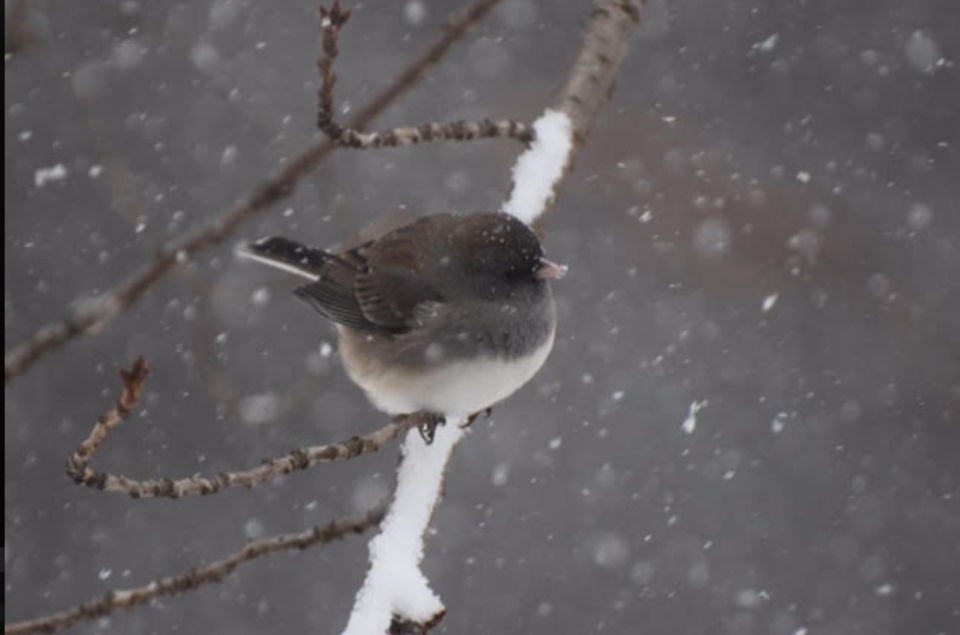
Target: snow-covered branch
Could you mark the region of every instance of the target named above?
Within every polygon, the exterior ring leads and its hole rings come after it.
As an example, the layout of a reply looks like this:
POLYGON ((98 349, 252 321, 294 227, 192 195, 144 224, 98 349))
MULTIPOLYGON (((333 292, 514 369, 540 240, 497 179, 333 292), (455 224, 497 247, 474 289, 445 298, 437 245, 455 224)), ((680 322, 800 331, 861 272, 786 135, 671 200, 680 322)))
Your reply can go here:
POLYGON ((442 619, 445 610, 439 598, 430 588, 420 568, 424 550, 424 539, 435 508, 442 494, 444 475, 455 447, 465 433, 464 418, 451 418, 436 430, 436 435, 429 446, 416 432, 409 432, 403 446, 403 458, 398 474, 397 486, 389 512, 381 526, 381 533, 370 542, 370 567, 351 614, 345 635, 368 635, 386 633, 393 621, 408 621, 428 626, 442 619))
MULTIPOLYGON (((426 632, 443 618, 445 607, 429 587, 419 567, 424 548, 423 542, 434 510, 443 492, 443 481, 447 464, 463 433, 462 428, 452 420, 439 429, 433 445, 426 445, 414 433, 408 433, 395 496, 381 533, 370 542, 370 570, 358 595, 345 635, 382 635, 393 625, 419 625, 417 632, 426 632)), ((582 44, 556 109, 549 109, 533 124, 535 138, 529 149, 520 156, 513 169, 513 186, 510 197, 502 209, 542 232, 543 222, 565 177, 569 173, 575 157, 611 93, 623 61, 629 49, 630 35, 639 21, 642 0, 596 0, 582 39, 582 44)))
POLYGON ((503 205, 503 211, 518 218, 528 225, 532 225, 546 210, 552 203, 558 185, 571 158, 574 147, 572 122, 566 113, 548 109, 533 125, 535 133, 535 140, 527 151, 520 155, 513 169, 513 186, 509 200, 503 205))
POLYGON ((534 125, 538 140, 520 159, 514 171, 513 191, 505 210, 533 225, 541 234, 559 188, 572 167, 579 149, 586 141, 600 113, 612 94, 623 63, 630 49, 631 37, 640 20, 644 0, 595 0, 591 16, 584 29, 579 50, 555 107, 548 110, 534 125), (548 138, 540 140, 540 134, 549 134, 548 138))

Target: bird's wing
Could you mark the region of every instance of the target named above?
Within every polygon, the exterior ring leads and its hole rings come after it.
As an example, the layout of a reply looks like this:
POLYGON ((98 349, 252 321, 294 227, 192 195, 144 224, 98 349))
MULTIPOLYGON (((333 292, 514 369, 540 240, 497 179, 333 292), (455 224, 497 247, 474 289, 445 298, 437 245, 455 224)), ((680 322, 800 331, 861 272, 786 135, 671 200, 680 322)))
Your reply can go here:
POLYGON ((338 256, 329 256, 315 281, 295 289, 294 294, 312 308, 335 323, 360 330, 377 331, 377 326, 366 318, 355 295, 353 285, 355 279, 361 272, 354 264, 338 256))
POLYGON ((415 327, 417 307, 427 302, 440 303, 444 299, 431 284, 429 272, 436 265, 430 260, 437 258, 437 247, 454 217, 444 214, 429 216, 393 231, 380 238, 330 258, 316 282, 304 286, 295 291, 298 296, 334 322, 360 330, 398 334, 406 333, 415 327))

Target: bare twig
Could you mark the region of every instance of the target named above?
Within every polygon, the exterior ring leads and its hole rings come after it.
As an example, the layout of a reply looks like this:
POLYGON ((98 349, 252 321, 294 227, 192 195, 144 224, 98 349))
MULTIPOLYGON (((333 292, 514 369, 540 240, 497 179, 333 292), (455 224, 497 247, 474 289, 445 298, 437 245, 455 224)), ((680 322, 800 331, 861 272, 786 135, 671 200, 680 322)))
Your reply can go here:
POLYGON ((176 595, 192 591, 201 586, 221 581, 234 572, 240 565, 262 557, 286 551, 297 551, 320 545, 325 545, 353 534, 361 534, 380 523, 385 515, 385 505, 381 504, 362 516, 344 518, 300 532, 281 535, 254 541, 225 558, 206 565, 198 566, 176 575, 159 579, 141 587, 112 591, 97 599, 58 613, 32 620, 5 625, 5 635, 25 635, 35 633, 51 633, 80 623, 94 620, 115 612, 128 610, 150 602, 158 597, 176 595))
POLYGON ((323 53, 318 62, 321 84, 319 91, 318 127, 332 141, 341 147, 356 149, 372 149, 412 145, 430 141, 469 141, 482 139, 503 138, 513 139, 528 145, 534 138, 534 131, 525 124, 510 120, 455 121, 442 123, 436 122, 428 123, 415 127, 404 126, 381 132, 364 132, 355 127, 344 128, 335 122, 333 111, 333 92, 337 79, 333 67, 339 52, 339 36, 341 28, 347 23, 351 15, 351 11, 343 11, 338 0, 328 9, 320 7, 323 53))
MULTIPOLYGON (((325 160, 337 146, 330 141, 314 143, 292 158, 280 172, 263 182, 247 197, 216 215, 212 221, 169 242, 135 272, 106 292, 96 302, 84 302, 63 319, 42 326, 27 340, 5 355, 5 385, 24 373, 42 357, 79 336, 98 330, 135 303, 154 285, 175 268, 206 249, 219 245, 251 218, 290 196, 301 180, 325 160)), ((502 0, 479 0, 449 24, 443 35, 384 90, 351 119, 349 127, 361 129, 370 123, 390 105, 414 86, 427 70, 441 60, 445 53, 502 0)))
POLYGON ((483 139, 506 138, 513 139, 527 145, 534 140, 534 130, 526 124, 511 120, 497 120, 485 119, 480 121, 431 122, 415 127, 399 127, 383 132, 363 132, 353 129, 341 129, 339 136, 333 140, 341 147, 355 149, 372 149, 412 145, 432 141, 470 141, 483 139))
POLYGON ((89 463, 105 441, 110 431, 135 409, 149 371, 149 364, 140 357, 129 371, 122 370, 123 392, 115 407, 100 417, 88 437, 67 460, 66 472, 77 484, 105 491, 120 492, 134 498, 148 498, 161 497, 174 499, 190 496, 215 494, 229 488, 240 487, 251 488, 282 475, 311 468, 321 463, 340 462, 376 452, 405 431, 425 425, 424 415, 416 414, 397 418, 389 424, 367 435, 354 437, 342 442, 296 449, 284 455, 267 460, 257 467, 243 471, 223 473, 210 477, 198 475, 176 479, 168 478, 137 480, 125 476, 96 471, 89 467, 89 463))
POLYGON ((342 128, 334 122, 333 109, 333 92, 336 81, 336 75, 333 69, 335 61, 339 54, 339 31, 348 21, 352 12, 342 10, 338 0, 328 9, 321 5, 319 9, 321 21, 323 53, 318 62, 318 68, 320 72, 321 83, 319 93, 319 102, 317 127, 334 141, 341 136, 342 128))

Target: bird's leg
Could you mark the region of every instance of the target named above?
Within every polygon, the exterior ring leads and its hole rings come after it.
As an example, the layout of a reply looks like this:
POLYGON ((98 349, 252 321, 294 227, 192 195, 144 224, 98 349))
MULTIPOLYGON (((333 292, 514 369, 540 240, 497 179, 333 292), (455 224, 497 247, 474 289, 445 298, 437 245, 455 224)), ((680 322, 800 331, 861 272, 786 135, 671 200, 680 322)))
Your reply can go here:
POLYGON ((446 423, 446 419, 444 415, 432 412, 420 412, 413 416, 418 416, 418 430, 422 438, 427 445, 432 444, 437 427, 446 423))

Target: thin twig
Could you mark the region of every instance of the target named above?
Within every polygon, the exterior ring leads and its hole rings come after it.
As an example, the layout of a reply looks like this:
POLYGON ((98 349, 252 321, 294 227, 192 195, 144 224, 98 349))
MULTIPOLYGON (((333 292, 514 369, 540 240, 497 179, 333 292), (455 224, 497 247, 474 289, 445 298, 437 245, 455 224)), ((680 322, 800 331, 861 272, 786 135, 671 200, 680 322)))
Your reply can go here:
POLYGON ((339 52, 339 39, 340 31, 350 18, 352 12, 342 10, 338 0, 328 9, 320 7, 323 53, 318 62, 320 74, 317 126, 332 141, 341 147, 355 149, 373 149, 411 145, 432 141, 470 141, 482 139, 504 138, 516 140, 526 145, 534 140, 534 131, 526 124, 510 120, 495 120, 440 122, 426 123, 416 127, 404 126, 381 132, 363 132, 357 127, 343 127, 334 121, 333 106, 333 93, 337 78, 333 68, 339 52))
POLYGON ((320 545, 325 545, 353 534, 361 534, 380 523, 385 515, 385 505, 382 504, 361 516, 344 518, 300 532, 281 535, 254 541, 225 558, 206 565, 194 567, 182 573, 157 580, 141 587, 112 591, 99 598, 58 613, 36 619, 5 625, 4 635, 25 635, 35 633, 51 633, 80 623, 94 620, 115 612, 127 610, 150 602, 159 597, 186 593, 206 584, 220 582, 237 569, 240 565, 264 556, 286 551, 297 551, 320 545))
POLYGON ((338 146, 353 149, 373 149, 414 145, 424 142, 437 141, 468 141, 501 138, 513 139, 526 145, 532 142, 535 137, 533 129, 525 123, 509 120, 497 120, 486 119, 478 121, 431 122, 415 127, 399 127, 383 132, 363 132, 353 129, 341 129, 338 137, 334 139, 338 146))
POLYGON ((333 69, 335 61, 339 54, 339 31, 348 21, 352 12, 342 10, 339 1, 335 1, 329 10, 321 5, 319 9, 321 21, 323 53, 318 62, 321 81, 319 93, 319 103, 317 123, 318 128, 332 140, 336 140, 341 136, 342 128, 334 122, 333 109, 333 92, 336 81, 336 75, 333 69))
POLYGON ((77 484, 105 491, 120 492, 134 498, 153 498, 158 497, 178 499, 183 497, 214 494, 230 488, 241 487, 251 488, 282 475, 311 468, 322 463, 345 461, 376 452, 407 430, 425 425, 424 415, 417 414, 395 418, 393 422, 367 435, 353 437, 343 442, 299 448, 281 456, 267 460, 257 467, 243 471, 223 473, 213 476, 198 475, 176 479, 167 478, 138 480, 125 476, 96 471, 89 467, 89 463, 106 440, 111 430, 131 414, 136 407, 149 371, 149 364, 140 357, 129 371, 121 370, 120 374, 124 387, 120 398, 114 408, 99 417, 90 434, 67 460, 66 473, 77 484))
MULTIPOLYGON (((248 220, 290 196, 301 180, 325 160, 337 147, 334 143, 327 141, 312 144, 290 160, 282 170, 256 187, 252 194, 216 215, 212 221, 167 243, 151 260, 92 302, 83 302, 65 318, 42 326, 27 340, 5 355, 5 385, 24 373, 41 358, 79 336, 98 330, 135 303, 151 288, 172 270, 204 250, 221 244, 248 220)), ((351 119, 350 127, 362 129, 376 118, 391 104, 413 87, 428 69, 440 61, 453 44, 458 41, 503 0, 479 0, 448 25, 442 36, 383 91, 351 119)))

